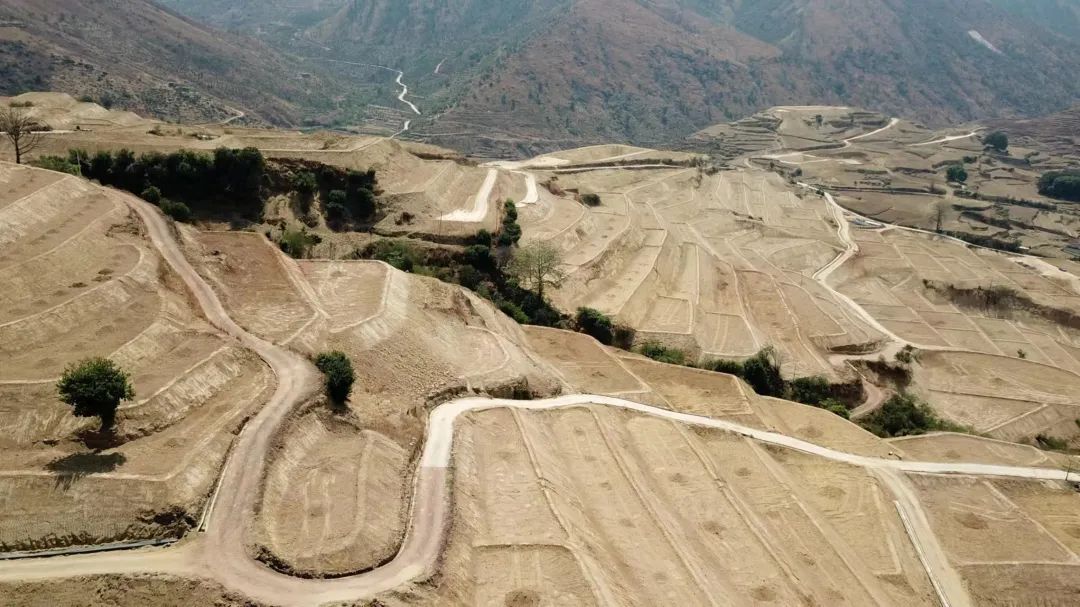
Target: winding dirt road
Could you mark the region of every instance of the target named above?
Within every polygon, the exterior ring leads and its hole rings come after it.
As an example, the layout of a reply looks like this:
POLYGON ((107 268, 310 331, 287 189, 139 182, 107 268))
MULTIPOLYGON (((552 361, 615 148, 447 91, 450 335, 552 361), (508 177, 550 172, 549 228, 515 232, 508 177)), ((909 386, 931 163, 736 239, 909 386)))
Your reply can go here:
POLYGON ((277 375, 278 387, 269 401, 241 432, 223 470, 218 493, 210 505, 204 532, 169 548, 7 561, 0 572, 0 581, 44 579, 114 573, 162 573, 210 578, 257 601, 290 606, 305 606, 358 599, 396 588, 435 570, 450 517, 449 480, 455 422, 462 414, 496 408, 543 410, 589 405, 609 406, 692 425, 714 428, 828 459, 866 468, 877 474, 892 491, 933 581, 947 604, 960 607, 970 604, 964 587, 950 567, 918 501, 899 472, 1001 476, 1031 479, 1064 480, 1068 474, 1061 470, 978 464, 915 462, 873 458, 841 452, 781 434, 745 427, 725 421, 662 409, 616 398, 590 395, 573 395, 538 401, 519 401, 467 398, 449 402, 435 409, 428 419, 426 440, 416 476, 409 527, 400 552, 386 565, 360 575, 330 580, 298 579, 267 569, 248 552, 248 534, 273 438, 288 415, 320 387, 319 377, 313 367, 300 356, 252 335, 240 328, 228 315, 217 295, 185 258, 171 226, 153 206, 124 194, 125 202, 140 215, 156 248, 189 288, 206 317, 216 327, 262 357, 277 375))

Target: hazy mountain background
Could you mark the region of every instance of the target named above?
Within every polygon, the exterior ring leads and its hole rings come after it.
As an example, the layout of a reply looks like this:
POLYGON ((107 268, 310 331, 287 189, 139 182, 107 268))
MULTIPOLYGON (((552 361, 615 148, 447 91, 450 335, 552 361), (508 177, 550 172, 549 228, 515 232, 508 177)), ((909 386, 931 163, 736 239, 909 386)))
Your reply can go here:
MULTIPOLYGON (((340 126, 373 121, 374 105, 385 123, 401 119, 392 73, 328 60, 376 64, 400 69, 425 117, 415 122, 413 134, 480 153, 521 153, 588 142, 619 141, 652 144, 675 142, 709 124, 734 119, 778 104, 846 104, 913 118, 934 126, 977 119, 1050 114, 1075 104, 1080 97, 1080 0, 160 0, 166 7, 190 18, 183 33, 177 33, 177 17, 143 2, 52 0, 42 2, 0 0, 0 11, 38 6, 35 22, 56 25, 56 13, 80 12, 76 23, 106 35, 63 45, 58 52, 101 57, 110 30, 126 26, 128 44, 144 52, 147 73, 167 75, 186 69, 186 80, 197 81, 185 53, 213 77, 210 96, 237 102, 270 121, 294 123, 307 119, 340 126), (170 24, 133 22, 144 11, 170 24), (172 40, 191 40, 181 51, 168 45, 172 40), (206 26, 229 32, 216 38, 206 26)), ((80 27, 65 26, 66 38, 78 39, 80 27)))

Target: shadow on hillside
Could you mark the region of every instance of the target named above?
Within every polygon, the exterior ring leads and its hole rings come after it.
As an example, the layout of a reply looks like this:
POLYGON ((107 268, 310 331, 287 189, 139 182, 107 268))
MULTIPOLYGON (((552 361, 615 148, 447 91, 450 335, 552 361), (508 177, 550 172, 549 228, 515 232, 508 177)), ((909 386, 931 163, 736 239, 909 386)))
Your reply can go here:
POLYGON ((66 490, 86 476, 114 471, 126 461, 126 456, 120 453, 113 453, 105 454, 94 452, 92 453, 75 453, 57 459, 47 464, 45 468, 56 475, 56 486, 66 490))

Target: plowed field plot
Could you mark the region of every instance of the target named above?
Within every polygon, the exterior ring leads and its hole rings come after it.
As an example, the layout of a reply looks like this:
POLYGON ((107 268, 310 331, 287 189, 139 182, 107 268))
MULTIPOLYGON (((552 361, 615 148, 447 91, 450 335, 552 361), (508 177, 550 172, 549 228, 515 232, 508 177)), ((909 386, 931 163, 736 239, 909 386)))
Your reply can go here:
POLYGON ((261 546, 273 556, 278 567, 294 573, 318 576, 347 574, 393 557, 404 530, 409 476, 407 453, 398 444, 376 432, 361 429, 355 420, 324 410, 314 410, 303 415, 283 434, 279 450, 269 471, 259 518, 261 525, 261 546))
POLYGON ((253 355, 223 339, 191 310, 187 294, 143 234, 143 227, 127 206, 123 195, 97 187, 76 178, 0 164, 0 191, 10 190, 21 197, 0 207, 0 241, 6 243, 0 265, 0 311, 0 426, 6 430, 0 440, 0 550, 13 551, 130 540, 176 537, 196 522, 238 425, 266 399, 275 381, 267 368, 253 355), (67 364, 92 356, 108 356, 131 375, 137 398, 121 404, 115 432, 117 448, 91 451, 83 442, 96 432, 97 421, 73 417, 70 407, 60 402, 54 384, 67 364))
POLYGON ((559 175, 561 186, 599 193, 603 204, 597 207, 580 207, 575 223, 562 226, 552 235, 547 214, 538 210, 521 216, 526 240, 547 240, 562 248, 570 278, 552 297, 567 310, 584 304, 615 316, 639 330, 640 340, 652 339, 689 351, 691 356, 745 358, 768 344, 777 348, 785 362, 785 371, 792 374, 836 374, 823 357, 834 349, 874 349, 883 336, 856 315, 845 311, 843 303, 810 278, 843 250, 831 212, 822 198, 797 192, 773 174, 755 171, 729 171, 710 176, 696 170, 677 168, 645 172, 612 169, 559 175))
POLYGON ((731 604, 808 602, 835 605, 932 605, 936 599, 892 503, 890 494, 863 470, 831 464, 789 452, 775 452, 729 434, 691 429, 672 422, 590 407, 540 413, 499 410, 470 415, 457 431, 462 444, 455 453, 455 523, 447 549, 440 591, 460 602, 490 604, 711 604, 720 598, 731 604))
POLYGON ((1037 482, 995 481, 981 479, 911 475, 912 481, 918 492, 935 530, 951 560, 960 565, 973 565, 1045 563, 1079 565, 1080 561, 1070 545, 1076 547, 1075 533, 1079 506, 1075 493, 1061 487, 1049 488, 1037 482), (1015 495, 1021 504, 1010 498, 1009 494, 1015 495), (1065 508, 1058 511, 1054 505, 1065 508))

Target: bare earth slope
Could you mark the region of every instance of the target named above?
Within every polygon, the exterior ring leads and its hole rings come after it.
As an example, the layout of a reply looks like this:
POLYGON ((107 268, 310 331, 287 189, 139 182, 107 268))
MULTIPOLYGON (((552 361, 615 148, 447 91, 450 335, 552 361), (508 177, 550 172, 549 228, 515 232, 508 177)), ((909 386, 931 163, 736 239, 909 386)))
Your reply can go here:
POLYGON ((92 2, 65 0, 2 0, 0 10, 0 94, 10 95, 32 90, 60 90, 78 97, 85 96, 146 114, 194 122, 226 119, 237 114, 237 107, 256 119, 281 124, 298 123, 301 113, 324 105, 331 82, 321 82, 315 77, 301 78, 301 72, 309 71, 298 62, 255 41, 217 31, 184 18, 146 0, 99 0, 92 2))

